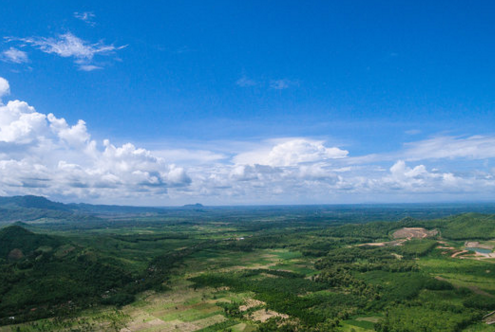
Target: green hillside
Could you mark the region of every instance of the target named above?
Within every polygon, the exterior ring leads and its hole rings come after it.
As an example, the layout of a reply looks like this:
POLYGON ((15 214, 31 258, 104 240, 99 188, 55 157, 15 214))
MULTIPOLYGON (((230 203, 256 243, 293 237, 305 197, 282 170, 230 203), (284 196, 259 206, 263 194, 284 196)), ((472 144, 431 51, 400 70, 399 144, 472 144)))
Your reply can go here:
POLYGON ((65 204, 51 201, 43 197, 29 195, 26 196, 0 197, 0 223, 10 223, 18 221, 28 222, 40 220, 49 221, 74 221, 78 222, 85 221, 101 221, 101 219, 94 216, 90 213, 86 212, 65 204))
POLYGON ((45 198, 40 196, 27 195, 25 196, 0 197, 0 207, 7 208, 32 208, 53 210, 66 211, 71 212, 71 209, 64 204, 51 201, 45 198))
POLYGON ((32 255, 35 250, 41 247, 51 248, 55 248, 61 245, 61 241, 57 238, 45 235, 38 235, 19 226, 15 225, 0 229, 0 258, 7 259, 9 254, 14 250, 18 250, 22 252, 22 255, 32 255))
POLYGON ((444 225, 441 226, 442 236, 452 239, 457 240, 480 239, 490 239, 495 238, 495 215, 489 215, 473 213, 469 213, 445 218, 444 221, 444 225))
POLYGON ((52 315, 56 312, 64 312, 87 306, 93 303, 103 303, 107 300, 117 304, 131 301, 134 297, 121 290, 134 279, 127 270, 118 260, 102 256, 90 248, 85 248, 75 244, 65 238, 33 233, 19 226, 15 225, 0 229, 0 324, 7 324, 7 317, 16 317, 16 321, 22 321, 24 317, 29 315, 30 319, 52 315))

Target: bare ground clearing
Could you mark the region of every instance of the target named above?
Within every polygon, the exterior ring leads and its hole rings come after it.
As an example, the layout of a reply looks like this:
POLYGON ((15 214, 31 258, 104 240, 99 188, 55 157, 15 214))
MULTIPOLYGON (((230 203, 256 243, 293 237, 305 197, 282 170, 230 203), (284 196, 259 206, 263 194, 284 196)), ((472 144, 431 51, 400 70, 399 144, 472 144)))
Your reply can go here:
POLYGON ((490 250, 493 250, 494 246, 493 245, 481 244, 479 243, 481 242, 473 241, 466 241, 464 245, 465 247, 469 247, 474 248, 472 247, 478 248, 490 250))
POLYGON ((264 322, 273 317, 276 317, 287 318, 290 316, 283 314, 281 314, 277 312, 270 310, 265 310, 264 309, 253 312, 251 316, 254 321, 259 321, 264 322))
POLYGON ((252 299, 247 299, 245 305, 241 305, 238 309, 242 312, 249 310, 248 309, 263 305, 267 304, 266 303, 258 300, 252 299))
POLYGON ((435 230, 427 230, 424 228, 417 227, 413 228, 403 228, 396 231, 392 234, 393 238, 397 239, 401 239, 405 238, 409 239, 416 238, 423 238, 432 237, 438 234, 438 230, 434 229, 435 230))

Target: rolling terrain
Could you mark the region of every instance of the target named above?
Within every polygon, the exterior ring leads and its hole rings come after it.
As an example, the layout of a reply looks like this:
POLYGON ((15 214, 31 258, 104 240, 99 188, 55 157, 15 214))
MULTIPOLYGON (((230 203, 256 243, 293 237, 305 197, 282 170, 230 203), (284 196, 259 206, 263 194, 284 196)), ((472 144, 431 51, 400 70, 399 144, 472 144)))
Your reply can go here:
MULTIPOLYGON (((34 218, 7 222, 0 230, 0 331, 340 331, 493 331, 495 319, 491 314, 495 309, 495 259, 492 252, 495 247, 495 215, 486 213, 449 214, 467 208, 458 206, 433 208, 428 206, 342 207, 321 206, 309 207, 213 208, 196 205, 179 208, 77 207, 33 197, 0 200, 0 206, 34 218), (59 213, 48 218, 41 211, 59 213)), ((486 212, 492 207, 477 205, 472 210, 486 212)))

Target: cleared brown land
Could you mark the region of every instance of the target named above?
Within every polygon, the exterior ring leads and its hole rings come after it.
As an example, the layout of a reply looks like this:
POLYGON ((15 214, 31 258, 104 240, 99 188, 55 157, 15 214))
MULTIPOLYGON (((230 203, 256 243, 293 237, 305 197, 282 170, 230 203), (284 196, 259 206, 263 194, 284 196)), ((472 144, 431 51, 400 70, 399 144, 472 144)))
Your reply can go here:
POLYGON ((271 310, 267 310, 261 309, 263 310, 259 310, 252 313, 252 319, 255 321, 259 321, 264 322, 273 317, 289 318, 288 317, 290 316, 283 314, 281 314, 271 310))
POLYGON ((438 230, 426 230, 425 228, 421 228, 417 227, 419 228, 403 228, 396 231, 392 234, 393 238, 397 239, 401 239, 405 238, 409 239, 416 238, 425 238, 434 236, 438 234, 438 230))
POLYGON ((493 245, 483 244, 478 243, 480 242, 470 241, 466 241, 464 245, 466 247, 473 247, 485 249, 492 250, 494 249, 494 247, 493 245))
POLYGON ((238 309, 242 312, 249 310, 248 309, 263 305, 267 304, 266 303, 258 300, 252 299, 247 299, 245 305, 241 305, 238 309))
POLYGON ((8 258, 12 260, 18 260, 24 257, 22 250, 15 248, 8 254, 8 258))

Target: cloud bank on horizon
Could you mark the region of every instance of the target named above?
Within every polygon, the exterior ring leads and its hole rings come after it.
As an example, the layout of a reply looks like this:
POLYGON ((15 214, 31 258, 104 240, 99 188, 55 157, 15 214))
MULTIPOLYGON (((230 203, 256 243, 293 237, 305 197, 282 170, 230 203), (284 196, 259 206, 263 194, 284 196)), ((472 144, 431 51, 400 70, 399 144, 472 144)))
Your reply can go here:
MULTIPOLYGON (((34 107, 23 101, 15 100, 0 105, 0 195, 24 194, 28 193, 49 196, 65 196, 69 198, 85 200, 93 198, 106 197, 116 199, 130 197, 136 198, 145 195, 159 195, 166 194, 168 188, 186 186, 191 182, 184 169, 171 164, 167 164, 160 158, 155 157, 151 152, 128 143, 119 147, 111 144, 109 140, 104 140, 102 146, 92 139, 87 130, 86 123, 82 120, 71 126, 62 118, 58 118, 53 114, 43 114, 36 111, 34 107)), ((10 88, 9 83, 0 77, 0 97, 9 94, 10 88)))
POLYGON ((209 149, 193 150, 189 149, 152 151, 127 143, 117 147, 107 139, 100 142, 93 140, 83 119, 71 125, 63 118, 51 113, 43 115, 25 101, 7 100, 11 90, 8 80, 0 77, 0 195, 36 194, 66 201, 76 201, 149 205, 174 205, 199 201, 216 205, 237 204, 329 203, 383 201, 424 201, 428 199, 446 200, 458 198, 465 200, 488 198, 495 190, 495 170, 487 165, 486 160, 495 157, 495 136, 448 137, 441 136, 404 144, 403 150, 381 155, 352 156, 352 151, 335 146, 327 146, 325 142, 308 137, 278 138, 256 142, 241 150, 232 150, 227 154, 209 149), (467 163, 469 167, 457 168, 462 162, 467 163))

